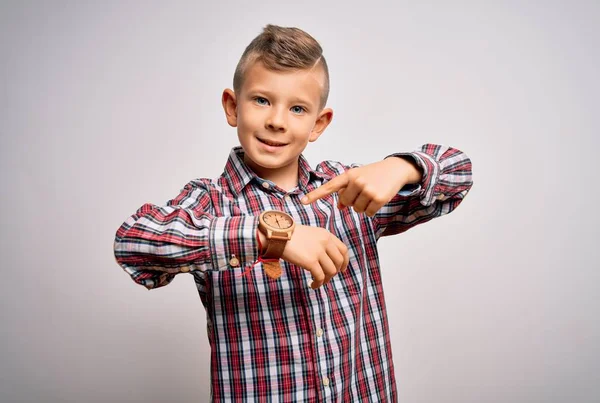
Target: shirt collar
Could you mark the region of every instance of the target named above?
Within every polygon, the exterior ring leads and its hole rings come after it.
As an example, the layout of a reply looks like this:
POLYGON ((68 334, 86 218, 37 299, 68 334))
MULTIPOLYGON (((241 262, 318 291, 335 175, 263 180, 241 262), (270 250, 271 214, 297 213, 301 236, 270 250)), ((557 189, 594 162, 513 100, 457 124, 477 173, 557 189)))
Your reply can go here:
MULTIPOLYGON (((256 174, 244 161, 244 149, 240 146, 236 146, 231 149, 222 177, 226 180, 233 195, 237 197, 246 186, 253 180, 260 182, 265 181, 256 174)), ((312 176, 323 179, 331 179, 329 175, 312 170, 306 158, 301 154, 299 157, 299 188, 306 193, 306 190, 312 176)))

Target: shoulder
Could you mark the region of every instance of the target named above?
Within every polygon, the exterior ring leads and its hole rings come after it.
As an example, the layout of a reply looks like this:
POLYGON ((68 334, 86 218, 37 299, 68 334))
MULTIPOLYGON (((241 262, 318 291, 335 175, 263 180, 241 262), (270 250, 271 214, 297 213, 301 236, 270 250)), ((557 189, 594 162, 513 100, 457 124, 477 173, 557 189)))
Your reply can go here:
POLYGON ((217 184, 217 180, 206 178, 198 178, 189 181, 183 188, 182 190, 192 190, 208 191, 212 188, 217 184))
POLYGON ((178 196, 168 202, 167 205, 171 206, 175 205, 187 207, 194 207, 199 204, 203 204, 202 201, 214 186, 213 180, 206 178, 199 178, 188 181, 181 189, 178 196))

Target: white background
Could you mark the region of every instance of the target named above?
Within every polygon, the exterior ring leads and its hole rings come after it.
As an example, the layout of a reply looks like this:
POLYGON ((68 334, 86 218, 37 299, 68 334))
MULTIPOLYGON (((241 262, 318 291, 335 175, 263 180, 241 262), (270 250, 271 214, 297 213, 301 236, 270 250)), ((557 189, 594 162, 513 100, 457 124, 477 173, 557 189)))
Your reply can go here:
POLYGON ((112 247, 116 228, 143 203, 165 204, 192 178, 219 176, 231 147, 238 145, 235 130, 227 125, 219 102, 222 89, 231 86, 235 66, 245 47, 267 23, 301 27, 320 41, 330 67, 333 122, 319 141, 304 151, 312 166, 325 159, 369 163, 430 141, 463 149, 473 161, 475 186, 456 212, 395 237, 379 241, 400 403, 557 402, 597 402, 600 398, 599 232, 597 163, 599 124, 600 7, 598 2, 448 2, 321 2, 307 1, 163 2, 3 1, 0 6, 0 187, 1 191, 0 402, 202 402, 208 399, 210 358, 204 311, 191 276, 179 275, 170 286, 149 292, 133 282, 114 261, 112 247))

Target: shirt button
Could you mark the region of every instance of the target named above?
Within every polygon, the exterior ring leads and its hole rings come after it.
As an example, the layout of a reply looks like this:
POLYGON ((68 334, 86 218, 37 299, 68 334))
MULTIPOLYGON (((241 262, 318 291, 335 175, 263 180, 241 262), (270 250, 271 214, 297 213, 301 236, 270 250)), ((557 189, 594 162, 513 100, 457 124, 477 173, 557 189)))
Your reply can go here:
POLYGON ((319 328, 316 333, 317 337, 319 337, 320 338, 323 334, 323 329, 319 328))
POLYGON ((271 188, 270 187, 269 183, 265 181, 265 182, 262 183, 263 188, 267 189, 271 188))
POLYGON ((231 259, 229 260, 229 264, 233 267, 238 267, 240 263, 238 259, 235 255, 232 255, 231 259))
POLYGON ((446 196, 444 194, 440 194, 437 196, 437 200, 441 200, 440 201, 444 199, 446 196))
POLYGON ((183 267, 179 270, 184 273, 185 273, 190 271, 190 267, 188 266, 184 266, 186 267, 183 267))
POLYGON ((323 377, 322 382, 324 386, 329 386, 330 382, 329 378, 327 377, 323 377))
POLYGON ((284 197, 285 200, 288 201, 290 200, 290 196, 286 194, 284 197))

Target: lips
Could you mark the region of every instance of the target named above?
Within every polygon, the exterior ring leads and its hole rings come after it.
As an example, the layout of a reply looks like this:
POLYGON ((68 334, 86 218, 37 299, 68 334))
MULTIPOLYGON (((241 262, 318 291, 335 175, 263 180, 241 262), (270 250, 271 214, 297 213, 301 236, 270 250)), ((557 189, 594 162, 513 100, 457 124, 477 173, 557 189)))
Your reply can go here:
POLYGON ((281 147, 287 145, 287 143, 283 143, 275 141, 263 139, 257 137, 258 140, 263 143, 267 145, 277 147, 281 147))

